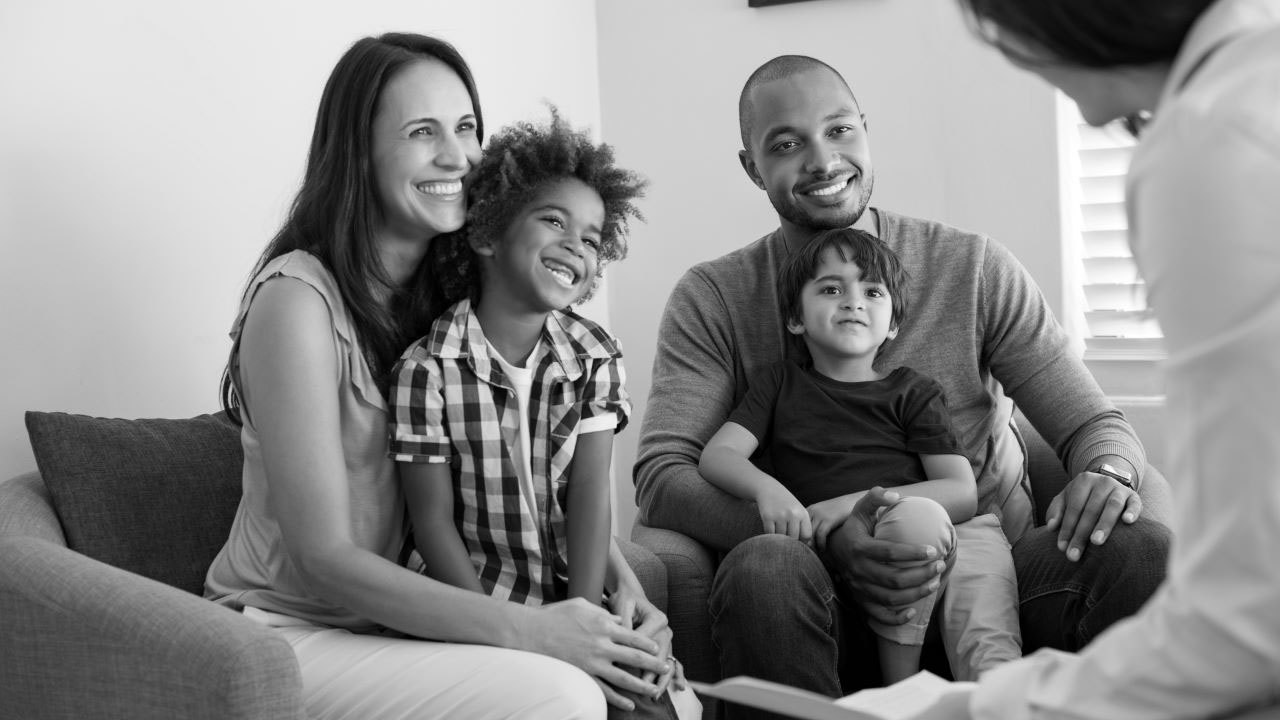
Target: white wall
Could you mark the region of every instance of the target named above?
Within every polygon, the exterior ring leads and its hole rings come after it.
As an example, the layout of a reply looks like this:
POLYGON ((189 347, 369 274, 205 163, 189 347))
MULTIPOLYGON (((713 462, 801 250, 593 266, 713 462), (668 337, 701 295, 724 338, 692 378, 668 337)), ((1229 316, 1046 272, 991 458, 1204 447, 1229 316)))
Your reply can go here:
POLYGON ((630 257, 611 271, 611 327, 625 345, 637 411, 631 428, 619 436, 615 461, 620 499, 635 496, 625 469, 633 464, 660 314, 671 287, 689 265, 739 247, 775 228, 778 222, 764 194, 748 182, 738 163, 737 97, 747 76, 763 61, 783 53, 811 54, 843 72, 868 116, 877 180, 872 204, 985 232, 1007 244, 1035 276, 1057 311, 1062 307, 1056 146, 1053 93, 1037 80, 1009 69, 999 57, 969 36, 953 0, 817 0, 752 10, 744 0, 600 0, 598 8, 603 136, 618 147, 620 160, 646 173, 653 183, 642 207, 650 221, 635 228, 630 257))
POLYGON ((227 334, 247 274, 288 207, 301 176, 316 106, 327 74, 344 49, 361 36, 394 30, 434 34, 455 43, 472 64, 490 130, 518 118, 543 115, 542 98, 551 99, 576 125, 600 126, 593 0, 470 0, 463 2, 428 0, 178 2, 174 0, 43 0, 0 5, 0 258, 0 334, 6 345, 0 365, 0 480, 34 467, 21 415, 25 409, 54 410, 117 417, 183 417, 216 410, 218 381, 229 346, 227 334))
POLYGON ((819 0, 752 10, 745 0, 413 0, 194 3, 169 0, 47 0, 0 4, 0 336, 6 340, 0 376, 0 479, 34 467, 21 418, 27 408, 121 417, 181 417, 217 409, 217 385, 228 346, 226 335, 247 271, 284 214, 301 173, 315 109, 328 69, 351 41, 363 35, 398 29, 436 34, 457 44, 474 67, 489 128, 542 111, 541 99, 554 100, 574 123, 598 128, 627 164, 653 180, 644 208, 650 223, 636 225, 630 258, 611 270, 608 292, 586 312, 609 323, 624 343, 637 412, 632 427, 619 436, 615 460, 623 535, 632 519, 630 472, 647 394, 657 323, 669 289, 688 265, 736 248, 777 224, 765 197, 746 181, 737 163, 736 98, 743 81, 760 62, 787 51, 815 55, 845 72, 869 117, 877 170, 875 204, 988 232, 1014 249, 1060 309, 1056 168, 1052 95, 1035 80, 1015 73, 966 34, 951 0, 819 0))

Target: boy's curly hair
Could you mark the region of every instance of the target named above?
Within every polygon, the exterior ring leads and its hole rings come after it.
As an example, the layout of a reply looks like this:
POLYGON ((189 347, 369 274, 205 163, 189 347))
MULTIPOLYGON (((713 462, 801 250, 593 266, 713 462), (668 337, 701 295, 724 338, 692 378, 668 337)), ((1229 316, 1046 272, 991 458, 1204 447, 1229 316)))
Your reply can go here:
POLYGON ((595 292, 605 264, 625 257, 628 218, 645 219, 634 203, 648 182, 634 172, 616 167, 611 145, 593 142, 585 132, 572 129, 554 106, 550 106, 551 120, 546 124, 523 122, 507 127, 492 136, 483 157, 470 176, 467 223, 463 232, 433 242, 433 259, 440 291, 450 303, 466 297, 477 298, 480 290, 479 263, 467 240, 470 235, 498 242, 522 209, 549 183, 575 177, 599 194, 605 209, 596 278, 578 302, 586 300, 595 292))

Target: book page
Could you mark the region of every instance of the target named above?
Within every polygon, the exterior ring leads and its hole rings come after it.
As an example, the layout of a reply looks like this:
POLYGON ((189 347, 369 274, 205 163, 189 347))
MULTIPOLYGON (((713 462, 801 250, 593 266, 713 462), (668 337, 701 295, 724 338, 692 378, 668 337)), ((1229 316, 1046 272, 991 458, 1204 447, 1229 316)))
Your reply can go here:
POLYGON ((835 701, 837 706, 887 720, 946 720, 968 717, 968 699, 974 688, 974 683, 962 682, 949 682, 927 671, 920 672, 891 686, 864 690, 835 701))
POLYGON ((832 698, 816 693, 773 682, 742 676, 738 676, 713 684, 690 681, 689 685, 700 694, 807 720, 884 720, 878 716, 837 706, 832 698))
POLYGON ((715 684, 690 682, 691 686, 700 694, 807 720, 964 720, 968 718, 968 699, 975 685, 967 682, 951 683, 925 670, 890 687, 864 690, 837 700, 812 692, 773 682, 742 676, 727 679, 715 684))

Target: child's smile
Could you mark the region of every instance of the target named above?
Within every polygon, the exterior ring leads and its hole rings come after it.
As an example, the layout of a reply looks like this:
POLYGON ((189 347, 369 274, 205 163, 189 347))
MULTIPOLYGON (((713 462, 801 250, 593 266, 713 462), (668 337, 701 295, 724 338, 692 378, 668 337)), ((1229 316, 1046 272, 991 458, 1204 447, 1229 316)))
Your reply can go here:
POLYGON ((541 313, 568 307, 578 301, 593 285, 599 262, 598 255, 605 216, 604 204, 597 192, 580 180, 570 177, 548 183, 521 209, 500 239, 476 250, 485 258, 490 275, 483 292, 482 303, 498 303, 509 312, 520 313, 526 312, 541 313))
POLYGON ((566 287, 572 287, 577 284, 578 278, 578 272, 574 269, 561 264, 554 260, 545 260, 544 265, 560 283, 566 287))

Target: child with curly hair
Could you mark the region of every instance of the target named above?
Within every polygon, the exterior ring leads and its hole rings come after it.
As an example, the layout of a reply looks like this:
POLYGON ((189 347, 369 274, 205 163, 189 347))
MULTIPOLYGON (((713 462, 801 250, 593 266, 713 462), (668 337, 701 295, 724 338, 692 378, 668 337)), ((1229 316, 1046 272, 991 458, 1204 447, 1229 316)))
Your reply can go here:
MULTIPOLYGON (((637 174, 615 166, 612 149, 569 127, 552 107, 550 124, 519 123, 496 134, 471 176, 466 236, 449 238, 438 247, 435 266, 451 268, 438 282, 446 300, 456 301, 433 325, 429 333, 406 350, 393 372, 391 454, 397 460, 424 573, 455 586, 534 606, 578 597, 598 605, 604 600, 624 622, 631 620, 608 569, 611 540, 609 473, 613 435, 626 425, 630 411, 619 342, 602 327, 568 309, 592 295, 604 265, 625 256, 627 221, 642 218, 634 203, 646 184, 637 174)), ((658 686, 685 684, 674 660, 658 686)), ((657 715, 669 715, 670 700, 661 693, 657 715)), ((660 644, 669 650, 669 631, 662 622, 660 644)))

